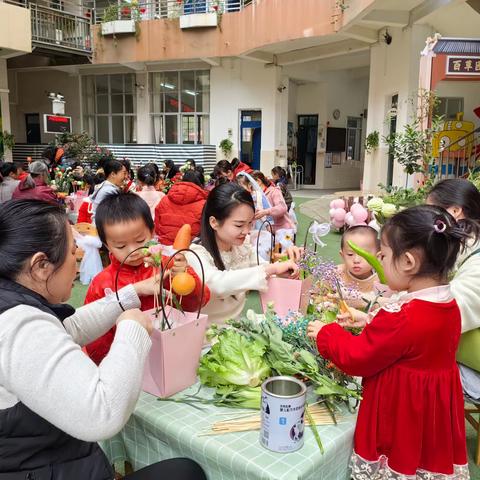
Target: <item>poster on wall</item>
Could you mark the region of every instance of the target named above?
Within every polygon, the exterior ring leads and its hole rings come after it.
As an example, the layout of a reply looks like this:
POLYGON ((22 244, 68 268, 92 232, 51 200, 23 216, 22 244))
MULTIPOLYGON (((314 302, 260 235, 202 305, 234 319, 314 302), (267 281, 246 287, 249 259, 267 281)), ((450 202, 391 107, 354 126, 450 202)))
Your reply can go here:
POLYGON ((332 157, 332 164, 335 165, 341 165, 342 153, 343 152, 333 152, 332 157))
POLYGON ((332 168, 332 155, 334 155, 330 152, 325 154, 325 160, 324 165, 325 163, 325 168, 332 168))

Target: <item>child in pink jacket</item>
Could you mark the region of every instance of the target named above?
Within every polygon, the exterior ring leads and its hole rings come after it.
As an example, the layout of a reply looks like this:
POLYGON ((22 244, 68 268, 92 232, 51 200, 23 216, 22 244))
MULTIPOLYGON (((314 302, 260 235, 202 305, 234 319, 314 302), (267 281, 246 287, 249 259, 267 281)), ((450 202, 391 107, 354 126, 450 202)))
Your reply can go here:
POLYGON ((270 208, 257 211, 255 215, 255 219, 264 217, 265 216, 271 216, 274 221, 274 232, 283 229, 293 229, 295 228, 288 214, 288 210, 280 188, 272 184, 261 171, 255 171, 251 174, 263 190, 271 206, 270 208))

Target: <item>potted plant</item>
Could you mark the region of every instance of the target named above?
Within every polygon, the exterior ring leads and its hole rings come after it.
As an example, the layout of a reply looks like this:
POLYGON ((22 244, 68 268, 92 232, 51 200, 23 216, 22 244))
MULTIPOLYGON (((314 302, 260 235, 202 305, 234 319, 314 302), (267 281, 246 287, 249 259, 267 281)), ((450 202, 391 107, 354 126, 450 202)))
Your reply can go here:
POLYGON ((4 132, 0 132, 0 152, 2 155, 7 151, 11 151, 13 148, 15 144, 14 135, 6 131, 2 131, 4 132))
POLYGON ((219 147, 225 157, 229 158, 231 154, 233 145, 233 142, 228 138, 226 138, 221 141, 220 140, 219 147))
POLYGON ((365 149, 366 153, 371 153, 376 150, 379 146, 379 132, 376 130, 367 135, 367 136, 365 140, 365 149))
POLYGON ((101 160, 109 159, 113 159, 114 157, 111 151, 104 147, 100 147, 88 133, 84 132, 79 134, 73 133, 64 133, 57 136, 55 144, 63 147, 65 151, 65 157, 74 160, 84 163, 95 165, 101 160))
POLYGON ((406 187, 408 184, 408 175, 419 174, 424 178, 424 186, 428 186, 432 182, 435 175, 433 151, 432 143, 435 135, 439 130, 442 117, 434 115, 435 106, 438 104, 438 99, 433 92, 429 91, 421 90, 410 99, 414 110, 414 114, 411 122, 404 125, 403 130, 389 135, 383 138, 385 142, 389 147, 391 153, 395 161, 402 165, 406 175, 406 187))
POLYGON ((177 4, 181 7, 178 11, 179 17, 179 23, 181 29, 217 27, 221 23, 221 19, 223 12, 223 4, 221 0, 212 0, 201 5, 196 5, 194 1, 177 0, 177 4))
POLYGON ((134 0, 131 3, 127 2, 111 4, 105 8, 101 26, 101 34, 104 36, 111 35, 115 38, 115 34, 125 34, 134 33, 138 36, 140 31, 139 27, 139 23, 141 20, 141 15, 145 10, 144 8, 138 6, 138 2, 134 0))

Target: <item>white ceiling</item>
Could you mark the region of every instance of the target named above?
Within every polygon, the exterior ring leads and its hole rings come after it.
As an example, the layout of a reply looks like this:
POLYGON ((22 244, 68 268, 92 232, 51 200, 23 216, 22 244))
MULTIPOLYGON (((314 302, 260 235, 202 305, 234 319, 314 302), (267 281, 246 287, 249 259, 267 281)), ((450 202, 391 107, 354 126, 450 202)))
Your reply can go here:
POLYGON ((480 14, 477 12, 466 3, 455 3, 439 9, 422 19, 419 23, 432 25, 435 30, 443 36, 447 37, 480 38, 480 14))
POLYGON ((299 64, 282 66, 282 74, 286 75, 299 84, 321 81, 323 73, 342 70, 351 71, 353 75, 358 78, 369 77, 369 71, 370 57, 368 51, 353 54, 340 56, 326 59, 312 61, 299 64))
POLYGON ((299 50, 303 49, 336 42, 346 39, 347 37, 343 35, 339 34, 333 35, 327 35, 319 37, 309 37, 301 38, 289 41, 264 46, 260 48, 261 51, 275 54, 279 54, 287 52, 291 52, 293 50, 299 50))

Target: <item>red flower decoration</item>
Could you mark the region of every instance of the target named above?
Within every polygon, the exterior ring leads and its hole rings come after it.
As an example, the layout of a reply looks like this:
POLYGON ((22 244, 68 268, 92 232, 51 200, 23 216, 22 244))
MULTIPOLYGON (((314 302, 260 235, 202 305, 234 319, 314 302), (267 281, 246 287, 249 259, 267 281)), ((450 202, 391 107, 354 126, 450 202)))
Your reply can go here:
POLYGON ((143 14, 146 12, 146 8, 142 7, 141 9, 140 7, 140 13, 143 14))
POLYGON ((218 11, 218 5, 213 5, 213 7, 212 7, 214 11, 218 11))
POLYGON ((122 15, 129 15, 130 13, 130 7, 126 7, 122 8, 122 12, 121 10, 122 15))

